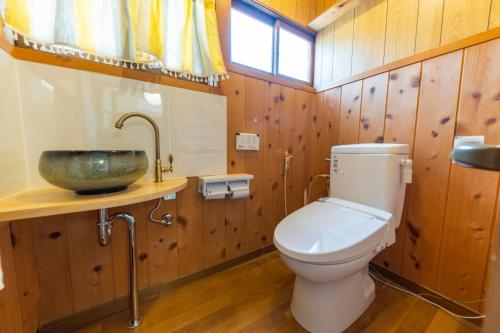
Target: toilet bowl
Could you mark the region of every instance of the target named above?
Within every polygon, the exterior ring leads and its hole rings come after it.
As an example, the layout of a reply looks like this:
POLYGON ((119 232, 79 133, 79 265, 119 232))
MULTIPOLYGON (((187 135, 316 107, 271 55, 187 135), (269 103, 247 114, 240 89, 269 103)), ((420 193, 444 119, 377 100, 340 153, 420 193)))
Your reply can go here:
POLYGON ((340 332, 349 326, 367 307, 374 299, 374 283, 368 275, 368 263, 377 253, 394 239, 394 230, 391 223, 392 214, 370 207, 334 198, 329 198, 319 202, 315 202, 295 212, 284 219, 277 227, 274 234, 274 242, 283 260, 296 275, 291 307, 292 313, 301 326, 312 332, 340 332))
POLYGON ((321 199, 298 210, 283 219, 275 229, 273 240, 283 261, 296 275, 291 304, 291 312, 299 324, 307 330, 314 333, 332 333, 341 332, 350 326, 366 309, 375 298, 375 285, 368 273, 368 264, 377 253, 395 242, 395 229, 399 226, 404 197, 405 186, 409 179, 408 170, 411 161, 407 159, 408 145, 382 144, 365 144, 332 147, 332 152, 330 176, 331 180, 330 197, 321 199))

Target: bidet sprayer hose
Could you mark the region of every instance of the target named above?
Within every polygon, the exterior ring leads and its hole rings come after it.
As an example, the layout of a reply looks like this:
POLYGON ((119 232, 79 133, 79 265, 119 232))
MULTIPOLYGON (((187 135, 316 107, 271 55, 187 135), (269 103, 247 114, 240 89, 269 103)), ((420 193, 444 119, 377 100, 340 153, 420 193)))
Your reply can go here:
POLYGON ((315 180, 319 178, 323 178, 327 179, 331 177, 330 176, 329 174, 318 174, 313 177, 309 185, 308 190, 307 196, 307 200, 306 204, 308 204, 310 200, 310 195, 312 187, 313 184, 315 180))

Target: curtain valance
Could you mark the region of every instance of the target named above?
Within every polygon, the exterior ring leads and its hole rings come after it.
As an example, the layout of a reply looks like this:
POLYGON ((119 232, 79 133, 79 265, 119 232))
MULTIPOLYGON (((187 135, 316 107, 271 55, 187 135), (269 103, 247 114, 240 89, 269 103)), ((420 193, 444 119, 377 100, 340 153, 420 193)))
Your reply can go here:
POLYGON ((21 40, 28 47, 47 52, 78 56, 85 59, 103 63, 143 70, 156 69, 173 76, 180 76, 197 81, 212 82, 224 77, 226 72, 221 51, 215 8, 215 0, 0 0, 0 13, 6 30, 12 32, 14 40, 21 40))

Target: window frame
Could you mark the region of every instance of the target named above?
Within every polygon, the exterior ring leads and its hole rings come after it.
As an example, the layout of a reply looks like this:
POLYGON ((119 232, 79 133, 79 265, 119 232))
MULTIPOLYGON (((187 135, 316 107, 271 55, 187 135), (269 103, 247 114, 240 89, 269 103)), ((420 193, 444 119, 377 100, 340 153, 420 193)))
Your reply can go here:
MULTIPOLYGON (((232 46, 229 47, 229 61, 232 66, 242 69, 246 71, 250 71, 280 79, 296 82, 302 85, 313 86, 314 78, 315 38, 315 32, 308 30, 297 23, 277 13, 273 10, 252 0, 233 0, 231 7, 264 23, 269 24, 273 27, 272 69, 272 73, 239 63, 232 60, 232 46), (296 35, 309 41, 311 46, 310 72, 309 81, 305 81, 285 75, 279 73, 279 41, 281 27, 296 35)), ((229 25, 229 39, 232 39, 231 22, 229 25)))

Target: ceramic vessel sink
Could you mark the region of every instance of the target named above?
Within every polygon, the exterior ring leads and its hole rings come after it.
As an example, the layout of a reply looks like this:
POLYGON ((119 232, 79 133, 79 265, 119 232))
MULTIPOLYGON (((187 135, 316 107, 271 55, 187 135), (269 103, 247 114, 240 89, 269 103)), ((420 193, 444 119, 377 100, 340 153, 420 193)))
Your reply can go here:
POLYGON ((78 151, 62 150, 60 151, 44 151, 41 155, 39 162, 39 172, 44 179, 51 184, 62 188, 75 191, 78 194, 87 195, 111 193, 123 190, 129 185, 141 178, 146 172, 148 168, 148 161, 145 151, 137 151, 133 150, 125 151, 78 151))

